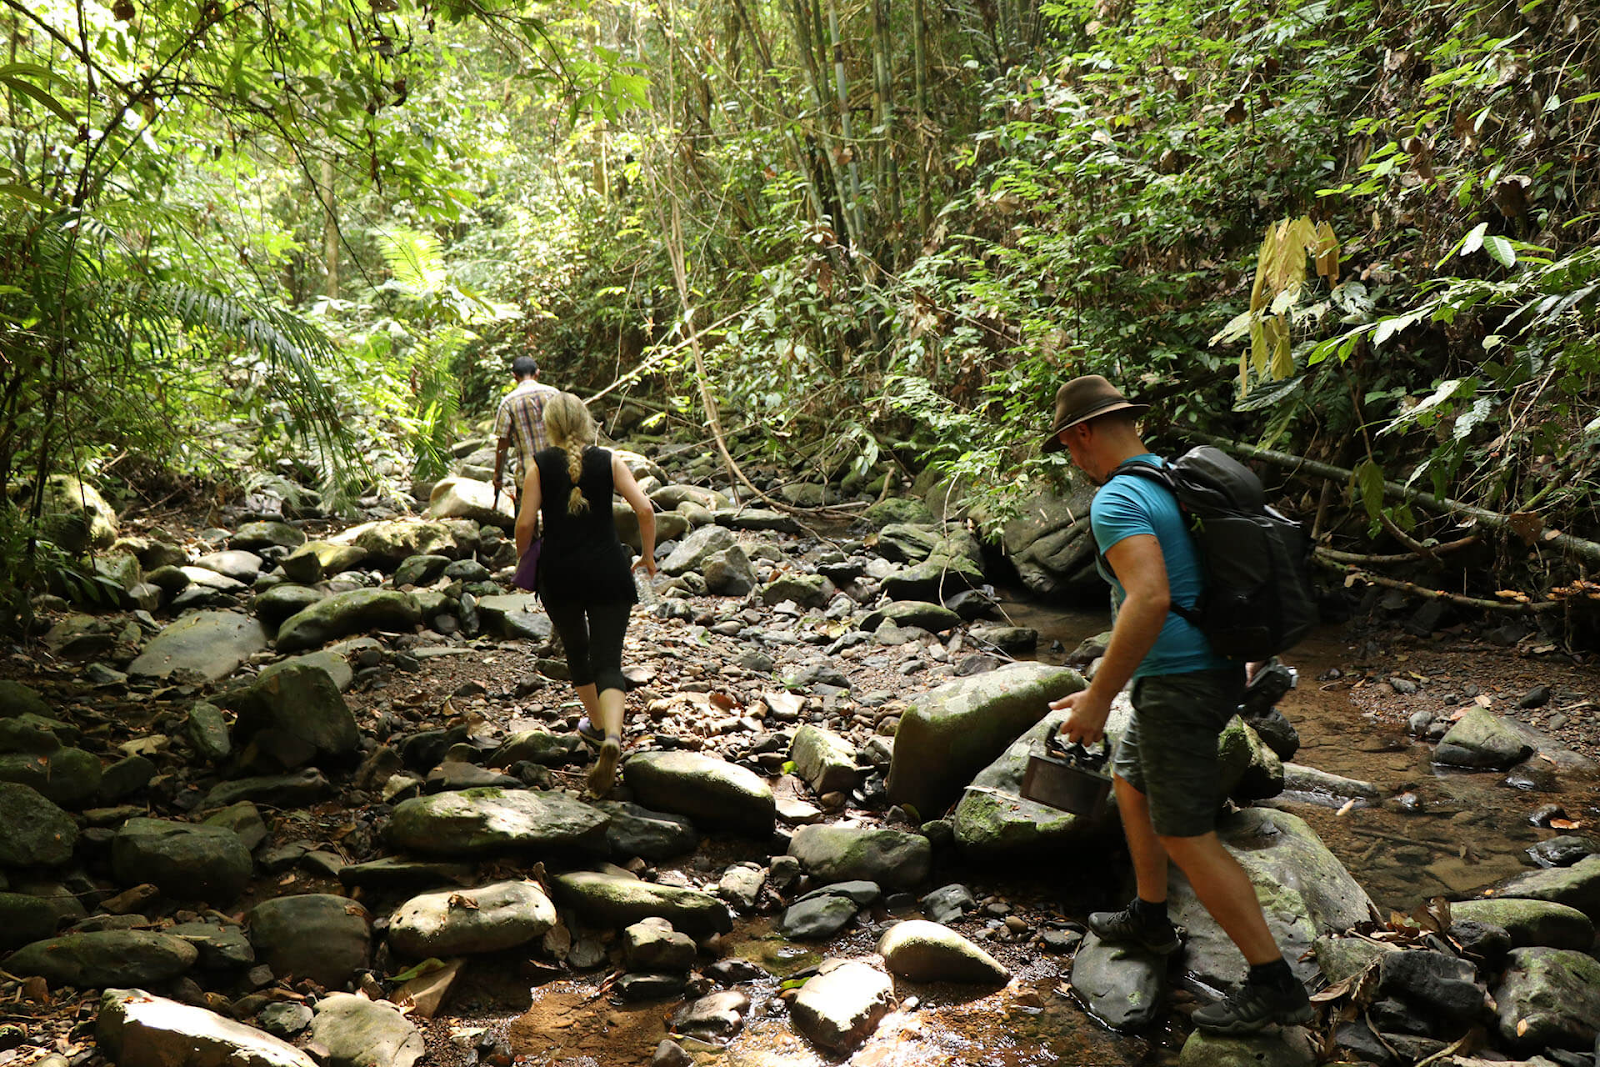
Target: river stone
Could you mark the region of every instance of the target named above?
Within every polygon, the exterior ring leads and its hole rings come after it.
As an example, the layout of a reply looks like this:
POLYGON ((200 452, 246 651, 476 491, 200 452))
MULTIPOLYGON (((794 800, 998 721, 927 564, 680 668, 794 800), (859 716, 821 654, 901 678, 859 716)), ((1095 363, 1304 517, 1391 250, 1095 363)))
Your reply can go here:
POLYGON ((835 1055, 843 1055, 853 1050, 869 1037, 892 1006, 892 983, 887 975, 866 963, 857 961, 828 961, 821 973, 809 979, 800 989, 791 1008, 794 1027, 819 1047, 835 1055))
POLYGON ((1434 762, 1445 765, 1476 768, 1505 769, 1527 758, 1535 749, 1520 734, 1487 709, 1475 706, 1468 709, 1441 740, 1434 753, 1434 762))
POLYGON ((426 554, 409 557, 400 564, 395 571, 392 580, 394 587, 398 589, 408 586, 426 586, 431 584, 442 575, 444 571, 452 562, 450 558, 442 555, 426 554))
POLYGON ((1089 525, 1089 513, 1093 490, 1086 487, 1067 497, 1044 493, 1023 502, 1016 517, 1004 526, 1001 539, 1002 548, 1015 567, 1022 582, 1032 593, 1049 598, 1057 598, 1080 590, 1104 588, 1094 566, 1096 551, 1089 525))
POLYGON ((519 762, 528 761, 544 766, 559 767, 571 762, 580 744, 576 734, 552 734, 542 730, 527 730, 510 735, 485 761, 487 766, 497 768, 511 766, 519 762))
POLYGON ((1303 1027, 1276 1027, 1257 1034, 1245 1036, 1231 1036, 1209 1033, 1197 1029, 1190 1034, 1179 1053, 1178 1067, 1238 1067, 1247 1063, 1251 1067, 1313 1067, 1319 1060, 1318 1049, 1309 1030, 1303 1027))
POLYGON ((370 955, 370 917, 365 907, 349 898, 327 894, 305 894, 272 898, 255 906, 248 915, 251 942, 258 957, 270 966, 278 978, 308 978, 327 988, 343 988, 356 972, 367 967, 370 955))
POLYGON ((281 1039, 199 1007, 155 996, 141 989, 113 988, 103 991, 95 1026, 95 1038, 98 1049, 122 1067, 319 1067, 305 1052, 281 1039))
POLYGON ((478 599, 477 608, 485 629, 505 639, 522 639, 543 642, 552 635, 552 625, 547 615, 538 609, 536 596, 530 592, 486 596, 478 599))
POLYGON ((471 864, 413 860, 402 857, 390 856, 361 863, 347 864, 339 868, 338 877, 344 886, 382 892, 409 893, 440 886, 455 885, 468 885, 476 879, 476 866, 471 864))
POLYGON ((760 531, 798 534, 802 531, 797 521, 789 515, 768 509, 750 508, 720 509, 713 512, 714 521, 719 525, 750 531, 760 531))
MULTIPOLYGON (((240 594, 247 591, 251 584, 229 576, 211 568, 187 565, 177 569, 189 581, 182 587, 191 594, 199 590, 209 590, 215 593, 240 594)), ((181 598, 174 601, 174 608, 182 602, 181 598)), ((157 583, 154 572, 151 576, 152 583, 157 583)))
POLYGON ((247 585, 252 584, 260 574, 264 562, 261 557, 252 552, 237 550, 224 550, 203 555, 194 562, 193 566, 219 574, 234 581, 247 585))
POLYGON ((324 599, 326 595, 323 591, 312 587, 291 583, 282 583, 259 594, 251 600, 251 608, 257 616, 271 625, 277 625, 324 599))
POLYGON ((1006 968, 971 941, 942 924, 925 920, 908 920, 892 926, 879 940, 877 950, 891 974, 919 982, 952 982, 983 985, 1004 985, 1011 976, 1006 968))
POLYGON ((1497 898, 1524 898, 1564 904, 1581 912, 1593 921, 1600 922, 1600 855, 1590 855, 1569 867, 1543 869, 1515 877, 1499 884, 1493 891, 1497 898))
POLYGON ((1377 996, 1400 998, 1425 1017, 1436 1018, 1448 1027, 1451 1035, 1456 1035, 1485 1009, 1484 991, 1476 984, 1476 970, 1471 963, 1450 953, 1421 949, 1385 954, 1379 961, 1377 996))
MULTIPOLYGON (((1345 931, 1371 918, 1373 905, 1368 895, 1303 820, 1287 812, 1261 808, 1247 808, 1218 819, 1217 834, 1251 879, 1276 942, 1302 982, 1309 982, 1316 975, 1316 964, 1302 958, 1324 931, 1345 931)), ((1169 903, 1174 921, 1188 929, 1182 960, 1188 973, 1216 990, 1236 985, 1244 978, 1245 967, 1236 947, 1200 904, 1189 884, 1174 871, 1169 887, 1169 903)))
POLYGON ((955 680, 920 695, 900 719, 888 779, 888 796, 894 803, 914 808, 923 819, 933 818, 958 797, 974 775, 1001 754, 1020 736, 1048 713, 1048 702, 1084 688, 1083 678, 1075 671, 1034 663, 1017 663, 980 675, 955 680))
POLYGON ((112 840, 112 867, 115 878, 124 886, 153 883, 167 896, 182 900, 203 900, 219 906, 233 902, 244 888, 253 870, 252 856, 236 833, 223 827, 174 822, 148 818, 133 818, 124 823, 112 840))
POLYGON ((1338 802, 1354 798, 1374 802, 1381 799, 1383 793, 1372 783, 1340 776, 1314 768, 1290 762, 1282 762, 1284 792, 1298 793, 1338 802))
POLYGON ((1401 950, 1394 944, 1373 941, 1360 937, 1347 937, 1324 934, 1317 938, 1313 944, 1314 957, 1320 972, 1330 985, 1355 978, 1376 964, 1381 956, 1401 950))
POLYGON ((876 548, 878 554, 891 562, 909 565, 915 565, 928 559, 942 540, 941 528, 936 524, 887 524, 879 530, 876 548))
POLYGON ((345 642, 317 651, 287 658, 263 667, 257 676, 257 681, 261 682, 286 669, 299 666, 306 666, 320 669, 326 673, 340 692, 348 690, 354 679, 354 672, 350 664, 350 656, 357 654, 369 641, 372 647, 381 649, 376 642, 368 638, 361 638, 350 642, 345 642))
POLYGON ((426 1048, 422 1033, 394 1005, 350 994, 334 993, 317 1002, 310 1041, 327 1052, 322 1058, 323 1067, 411 1067, 425 1056, 426 1048))
POLYGON ((220 611, 205 611, 186 616, 168 626, 150 642, 128 668, 128 673, 135 678, 168 678, 176 671, 191 671, 207 682, 216 682, 232 674, 249 657, 267 648, 267 635, 260 622, 243 614, 220 611))
POLYGON ((224 827, 235 833, 247 849, 253 850, 267 838, 268 830, 258 808, 252 802, 244 801, 229 806, 213 813, 204 820, 204 825, 224 827))
POLYGON ((624 763, 624 780, 640 803, 653 809, 687 815, 701 826, 729 829, 764 838, 772 833, 775 823, 775 802, 770 787, 757 773, 711 755, 682 751, 639 753, 624 763))
POLYGON ((502 492, 496 494, 492 483, 464 477, 448 477, 434 484, 430 492, 427 513, 429 517, 439 519, 466 519, 482 524, 492 525, 508 531, 515 525, 516 506, 509 494, 502 492))
POLYGON ((199 952, 199 966, 213 970, 241 969, 255 963, 254 951, 244 930, 239 926, 217 922, 196 921, 177 924, 162 931, 168 935, 182 938, 195 946, 199 952))
POLYGON ((1073 959, 1070 976, 1071 986, 1083 1000, 1092 1015, 1115 1030, 1137 1030, 1150 1024, 1162 1007, 1166 968, 1166 959, 1135 947, 1112 945, 1102 941, 1092 931, 1085 936, 1073 959))
POLYGON ((1282 791, 1284 773, 1282 763, 1278 756, 1240 716, 1236 715, 1229 720, 1218 738, 1218 767, 1220 791, 1217 802, 1219 808, 1229 798, 1243 804, 1276 796, 1282 791))
POLYGON ((355 568, 366 560, 368 554, 365 549, 346 544, 335 544, 327 541, 313 540, 305 543, 280 561, 280 565, 290 581, 308 585, 321 581, 325 575, 338 574, 355 568))
POLYGON ((0 718, 10 718, 29 714, 44 718, 52 718, 53 710, 35 690, 21 683, 7 680, 0 680, 0 718))
POLYGON ((807 782, 818 795, 834 792, 850 792, 859 782, 862 773, 856 765, 855 746, 836 733, 807 723, 798 729, 791 744, 790 757, 795 764, 795 773, 807 782))
MULTIPOLYGON (((619 541, 636 552, 642 552, 642 538, 637 515, 629 504, 620 499, 612 499, 613 520, 619 541)), ((678 539, 689 530, 689 522, 685 516, 674 512, 656 512, 655 517, 655 542, 659 544, 678 539)))
POLYGON ((93 801, 98 794, 103 774, 99 758, 83 749, 62 747, 48 753, 18 753, 0 754, 0 783, 7 782, 31 787, 52 802, 70 810, 80 809, 93 801))
POLYGON ((336 544, 347 544, 365 550, 371 563, 393 569, 410 556, 430 554, 453 556, 458 555, 456 541, 449 527, 442 522, 406 519, 377 521, 349 528, 331 540, 336 544))
POLYGON ((130 554, 113 552, 93 560, 93 568, 96 574, 102 576, 121 588, 130 592, 141 583, 142 576, 139 564, 136 558, 130 554))
POLYGON ((484 788, 442 793, 403 801, 394 810, 388 830, 389 841, 395 848, 423 855, 466 858, 512 852, 579 848, 598 849, 604 841, 608 819, 604 813, 566 794, 554 792, 484 788))
POLYGON ((380 589, 358 589, 335 594, 312 605, 286 620, 279 629, 276 647, 281 654, 315 648, 333 639, 374 630, 409 632, 422 620, 421 608, 416 598, 404 592, 380 589))
POLYGON ((543 936, 556 922, 556 911, 538 883, 520 880, 499 882, 472 888, 449 889, 421 894, 407 901, 392 914, 387 937, 392 950, 413 958, 441 957, 490 952, 511 948, 543 936))
POLYGON ((925 836, 894 830, 819 824, 800 827, 794 834, 788 850, 815 879, 828 883, 862 880, 896 888, 908 888, 926 880, 931 864, 932 846, 925 836))
POLYGON ((291 808, 309 805, 327 796, 332 790, 330 783, 317 768, 303 768, 298 771, 283 775, 256 776, 219 783, 208 792, 202 805, 203 809, 223 808, 246 801, 277 808, 291 808))
POLYGON ((691 970, 696 957, 696 946, 690 937, 674 930, 670 922, 660 917, 652 917, 630 925, 623 932, 624 966, 630 971, 658 973, 677 973, 691 970))
POLYGON ((758 579, 750 560, 742 547, 736 545, 707 557, 703 566, 703 575, 708 593, 721 596, 744 596, 757 587, 758 579))
POLYGON ((1009 654, 1018 653, 1031 653, 1037 648, 1039 633, 1034 628, 994 624, 980 624, 971 627, 969 635, 975 642, 1009 654))
POLYGON ((676 511, 683 502, 690 502, 708 511, 728 508, 731 503, 726 495, 714 490, 692 485, 674 483, 664 485, 655 489, 648 494, 653 503, 663 511, 676 511))
POLYGON ((653 916, 667 919, 674 928, 698 936, 732 931, 732 923, 727 905, 712 895, 697 890, 645 882, 625 873, 572 872, 555 877, 553 890, 564 905, 576 911, 590 924, 603 927, 625 927, 653 916))
POLYGON ((61 749, 65 740, 56 731, 70 735, 79 733, 74 728, 54 720, 29 714, 8 718, 0 718, 0 754, 24 754, 47 755, 61 749))
POLYGON ((680 542, 660 565, 658 569, 670 576, 677 576, 692 571, 699 571, 706 559, 715 554, 733 548, 736 543, 733 533, 721 526, 707 525, 699 528, 690 533, 680 542))
POLYGON ((891 497, 875 503, 863 511, 863 519, 878 529, 893 524, 931 525, 935 520, 930 508, 919 499, 891 497))
POLYGON ((825 576, 818 574, 782 574, 760 589, 760 598, 763 604, 770 607, 789 600, 803 609, 818 609, 826 607, 834 593, 834 586, 825 576))
POLYGON ((745 1016, 751 1006, 751 997, 745 992, 735 988, 709 994, 694 1001, 674 1014, 670 1020, 673 1033, 710 1037, 725 1036, 736 1033, 743 1025, 745 1016))
POLYGON ((19 867, 53 867, 70 859, 78 837, 78 828, 71 816, 30 786, 0 780, 0 825, 7 829, 0 836, 0 868, 19 867))
POLYGON ((250 770, 287 771, 327 758, 339 758, 355 751, 361 738, 353 716, 329 673, 318 667, 302 664, 286 667, 249 686, 225 694, 217 699, 236 714, 232 739, 236 746, 249 746, 241 758, 242 766, 250 770))
POLYGON ((42 495, 42 505, 39 512, 41 533, 69 555, 81 556, 91 548, 107 548, 115 542, 117 535, 117 519, 114 511, 95 487, 69 475, 59 474, 47 477, 42 495))
POLYGON ((1513 1048, 1530 1051, 1551 1047, 1587 1052, 1595 1049, 1600 1018, 1600 961, 1584 952, 1543 947, 1513 948, 1499 984, 1493 989, 1501 1038, 1513 1048))
POLYGON ((803 940, 808 939, 820 940, 834 936, 852 920, 862 907, 878 899, 882 892, 875 883, 864 881, 851 881, 824 886, 803 895, 786 909, 780 924, 780 930, 787 937, 803 940))
POLYGON ((37 941, 47 939, 54 935, 62 918, 61 909, 52 901, 42 897, 22 893, 0 892, 0 953, 37 941))
POLYGON ((7 958, 5 970, 20 976, 41 975, 53 986, 66 985, 82 988, 134 985, 167 981, 187 972, 198 959, 198 950, 183 938, 141 930, 112 930, 70 934, 26 945, 7 958))
POLYGON ((1485 923, 1500 927, 1509 932, 1514 947, 1538 946, 1586 951, 1594 942, 1595 928, 1589 917, 1572 907, 1544 900, 1498 897, 1452 902, 1450 906, 1452 920, 1485 923))
POLYGON ((607 844, 611 857, 623 862, 638 857, 650 861, 658 861, 693 851, 699 844, 700 834, 691 821, 682 815, 654 811, 632 803, 602 800, 594 805, 611 817, 607 832, 607 844))
POLYGON ((941 633, 958 627, 963 620, 957 613, 938 604, 919 601, 892 601, 868 613, 861 621, 860 628, 868 632, 877 632, 883 625, 891 623, 901 628, 916 628, 935 633, 941 633))
POLYGON ((273 521, 258 521, 244 524, 228 539, 229 548, 251 552, 258 552, 262 549, 277 548, 292 550, 306 543, 307 539, 304 533, 288 523, 273 521))
POLYGON ((144 536, 121 536, 110 547, 109 552, 131 555, 137 560, 143 571, 147 572, 162 567, 175 567, 183 565, 188 559, 184 550, 175 545, 144 536))

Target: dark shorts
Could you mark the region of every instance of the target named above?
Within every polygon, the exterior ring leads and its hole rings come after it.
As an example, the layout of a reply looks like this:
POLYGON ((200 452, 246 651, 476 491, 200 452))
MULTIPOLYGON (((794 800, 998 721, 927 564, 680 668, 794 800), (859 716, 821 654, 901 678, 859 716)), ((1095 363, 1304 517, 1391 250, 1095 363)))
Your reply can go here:
POLYGON ((1244 686, 1243 667, 1222 670, 1142 677, 1132 689, 1133 719, 1118 745, 1112 771, 1147 797, 1155 831, 1159 836, 1196 837, 1212 831, 1221 802, 1217 748, 1220 732, 1236 712, 1244 686))

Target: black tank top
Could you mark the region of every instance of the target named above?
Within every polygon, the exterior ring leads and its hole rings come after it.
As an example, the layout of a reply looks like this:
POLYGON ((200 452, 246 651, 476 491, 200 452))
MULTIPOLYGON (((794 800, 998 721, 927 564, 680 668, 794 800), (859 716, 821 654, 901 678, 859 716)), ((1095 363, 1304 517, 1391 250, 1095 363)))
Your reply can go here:
POLYGON ((585 449, 578 481, 589 508, 574 514, 567 510, 572 485, 567 466, 567 453, 555 447, 539 452, 535 458, 541 484, 542 543, 538 579, 539 593, 546 602, 560 604, 634 603, 637 599, 628 556, 618 538, 612 512, 613 492, 612 453, 592 446, 585 449))

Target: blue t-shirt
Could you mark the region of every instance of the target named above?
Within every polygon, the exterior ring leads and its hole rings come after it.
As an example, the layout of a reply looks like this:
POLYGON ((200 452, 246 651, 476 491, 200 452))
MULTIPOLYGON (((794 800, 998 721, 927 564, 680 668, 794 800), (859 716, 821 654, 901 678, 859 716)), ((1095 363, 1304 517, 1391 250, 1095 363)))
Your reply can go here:
MULTIPOLYGON (((1191 536, 1173 494, 1161 485, 1137 476, 1126 475, 1113 478, 1096 492, 1091 507, 1091 526, 1101 554, 1127 537, 1142 534, 1155 535, 1161 547, 1166 567, 1171 603, 1186 608, 1195 605, 1203 589, 1203 575, 1191 536)), ((1133 678, 1223 669, 1236 664, 1214 652, 1203 632, 1173 612, 1169 612, 1157 641, 1133 674, 1133 678)), ((1099 559, 1096 566, 1111 586, 1114 606, 1119 609, 1126 595, 1124 587, 1099 559)), ((1147 452, 1131 459, 1160 467, 1165 461, 1147 452)))

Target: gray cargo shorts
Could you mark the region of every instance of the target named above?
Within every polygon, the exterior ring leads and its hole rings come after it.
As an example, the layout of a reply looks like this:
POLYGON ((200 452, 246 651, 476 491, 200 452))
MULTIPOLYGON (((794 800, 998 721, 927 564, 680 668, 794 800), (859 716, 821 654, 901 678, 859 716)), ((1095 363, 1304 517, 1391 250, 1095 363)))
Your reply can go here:
POLYGON ((1131 696, 1135 715, 1117 747, 1111 770, 1147 797, 1154 829, 1159 836, 1194 837, 1212 831, 1221 802, 1217 747, 1219 734, 1236 712, 1244 687, 1243 666, 1219 670, 1144 677, 1135 681, 1131 696))

